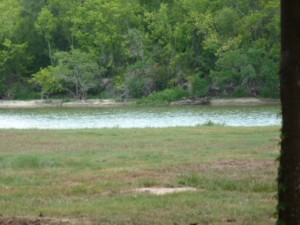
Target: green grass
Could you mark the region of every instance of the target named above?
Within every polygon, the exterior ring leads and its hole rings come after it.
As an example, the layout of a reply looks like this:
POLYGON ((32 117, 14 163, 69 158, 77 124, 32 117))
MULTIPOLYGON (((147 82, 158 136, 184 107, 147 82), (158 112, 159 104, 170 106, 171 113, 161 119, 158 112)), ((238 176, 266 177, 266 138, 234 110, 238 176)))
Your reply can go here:
POLYGON ((147 129, 43 130, 0 130, 0 216, 35 216, 42 215, 59 218, 90 218, 97 224, 214 224, 274 224, 274 213, 276 209, 276 188, 277 165, 275 160, 279 153, 278 141, 279 127, 250 128, 210 127, 147 129), (136 187, 196 187, 198 191, 157 196, 146 194, 138 194, 133 191, 136 187))

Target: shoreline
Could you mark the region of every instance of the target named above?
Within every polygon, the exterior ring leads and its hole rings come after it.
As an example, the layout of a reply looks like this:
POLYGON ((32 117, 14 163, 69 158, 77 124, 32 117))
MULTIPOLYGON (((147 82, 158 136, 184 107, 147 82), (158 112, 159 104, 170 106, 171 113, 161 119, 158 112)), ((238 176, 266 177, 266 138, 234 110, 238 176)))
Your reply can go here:
POLYGON ((216 106, 229 105, 261 105, 276 104, 280 104, 280 99, 259 98, 251 98, 247 97, 249 98, 241 98, 223 99, 219 98, 213 99, 210 101, 210 105, 216 106))
MULTIPOLYGON (((98 100, 100 99, 90 99, 83 101, 74 101, 52 100, 0 100, 0 109, 11 108, 11 109, 16 108, 31 108, 64 107, 70 107, 74 108, 79 107, 107 107, 126 106, 130 106, 135 105, 134 101, 124 102, 117 102, 116 100, 110 99, 98 100)), ((248 105, 259 105, 276 104, 280 104, 280 99, 255 98, 233 98, 229 99, 223 98, 225 99, 219 98, 213 98, 209 100, 208 104, 203 104, 203 100, 199 99, 193 100, 189 99, 176 101, 166 105, 199 105, 222 106, 248 105)))
POLYGON ((79 101, 74 101, 52 100, 0 100, 0 109, 7 108, 44 108, 51 107, 56 108, 63 107, 67 108, 68 107, 75 107, 73 108, 80 107, 105 107, 120 106, 124 106, 129 105, 129 103, 125 103, 114 101, 116 100, 108 99, 103 100, 93 99, 89 99, 91 100, 79 101))

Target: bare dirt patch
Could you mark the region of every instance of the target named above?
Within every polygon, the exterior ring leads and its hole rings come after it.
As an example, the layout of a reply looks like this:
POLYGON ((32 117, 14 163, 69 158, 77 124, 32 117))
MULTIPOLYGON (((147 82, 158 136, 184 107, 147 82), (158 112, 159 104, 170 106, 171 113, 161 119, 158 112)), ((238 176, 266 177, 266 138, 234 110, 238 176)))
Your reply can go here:
POLYGON ((164 195, 173 193, 184 192, 191 191, 193 192, 198 190, 196 188, 188 187, 178 188, 174 188, 156 187, 150 187, 148 188, 139 188, 134 190, 135 193, 146 194, 160 195, 164 195))
POLYGON ((211 168, 222 169, 226 168, 243 169, 260 168, 264 168, 273 167, 277 165, 275 160, 244 160, 236 161, 232 160, 234 161, 223 161, 214 163, 210 163, 208 166, 211 168))
POLYGON ((87 225, 91 225, 93 224, 92 221, 85 219, 68 219, 66 218, 62 219, 46 217, 0 217, 0 225, 79 225, 83 224, 87 225))

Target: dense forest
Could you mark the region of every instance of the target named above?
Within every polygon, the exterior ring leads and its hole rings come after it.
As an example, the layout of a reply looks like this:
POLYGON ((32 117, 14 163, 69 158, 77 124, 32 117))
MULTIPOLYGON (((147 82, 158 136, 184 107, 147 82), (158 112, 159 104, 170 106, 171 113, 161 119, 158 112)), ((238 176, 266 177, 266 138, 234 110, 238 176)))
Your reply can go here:
POLYGON ((63 98, 68 97, 77 99, 94 98, 117 98, 121 99, 138 98, 161 93, 179 96, 201 97, 206 96, 240 96, 278 97, 278 78, 280 47, 280 0, 104 0, 6 0, 0 2, 0 99, 63 98))

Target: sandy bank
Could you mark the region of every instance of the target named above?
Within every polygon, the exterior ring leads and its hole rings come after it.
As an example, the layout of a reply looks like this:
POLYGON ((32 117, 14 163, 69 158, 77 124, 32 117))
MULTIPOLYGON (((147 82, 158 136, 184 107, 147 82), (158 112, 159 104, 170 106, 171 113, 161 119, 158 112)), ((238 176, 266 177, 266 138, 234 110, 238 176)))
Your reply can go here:
POLYGON ((231 99, 211 99, 210 101, 210 105, 257 105, 274 104, 280 104, 280 100, 278 99, 257 98, 256 98, 235 98, 231 99))
POLYGON ((100 100, 92 99, 94 100, 78 101, 67 102, 60 100, 35 100, 23 101, 19 101, 1 100, 0 103, 0 108, 29 108, 50 107, 99 107, 120 106, 129 104, 127 103, 121 103, 110 99, 104 100, 100 100))
MULTIPOLYGON (((132 105, 132 102, 118 102, 114 100, 110 99, 103 100, 93 99, 83 101, 74 101, 68 102, 61 100, 40 100, 18 101, 4 100, 0 100, 0 108, 29 108, 50 107, 102 107, 121 106, 125 106, 132 105)), ((210 99, 208 104, 213 106, 230 105, 254 105, 275 104, 280 104, 280 101, 276 99, 270 99, 248 98, 235 98, 231 99, 210 99)), ((188 99, 186 100, 182 100, 170 104, 172 105, 202 105, 203 101, 199 100, 195 100, 188 99)))
POLYGON ((237 98, 225 99, 211 98, 203 97, 205 98, 185 99, 169 103, 171 104, 169 105, 205 105, 220 106, 224 106, 229 105, 227 106, 242 105, 257 105, 276 104, 280 104, 280 103, 279 99, 275 99, 255 98, 237 98))

